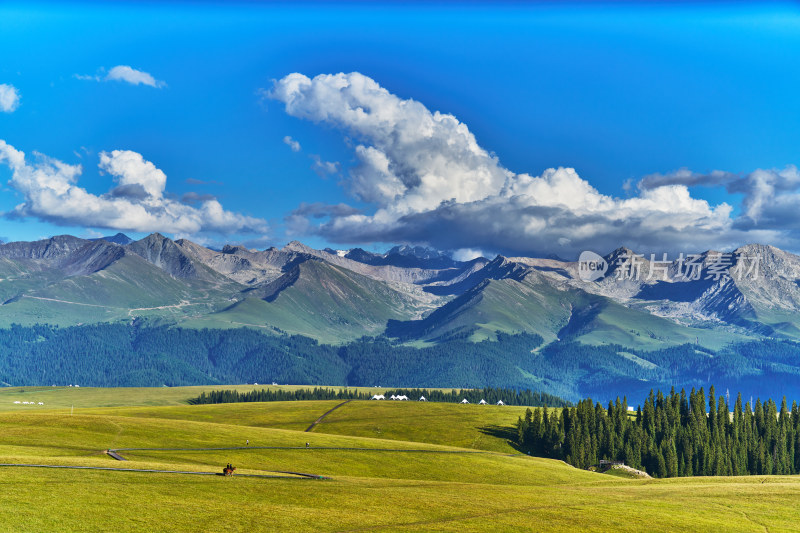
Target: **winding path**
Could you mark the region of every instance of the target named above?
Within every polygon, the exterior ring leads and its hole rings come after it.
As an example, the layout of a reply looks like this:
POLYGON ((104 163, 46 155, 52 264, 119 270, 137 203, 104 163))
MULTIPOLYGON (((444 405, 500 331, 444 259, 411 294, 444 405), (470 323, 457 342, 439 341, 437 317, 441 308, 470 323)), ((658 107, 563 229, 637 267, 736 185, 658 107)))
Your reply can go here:
POLYGON ((323 421, 323 419, 337 409, 353 401, 353 398, 342 403, 337 405, 323 414, 306 429, 305 432, 311 432, 314 428, 317 425, 323 421))

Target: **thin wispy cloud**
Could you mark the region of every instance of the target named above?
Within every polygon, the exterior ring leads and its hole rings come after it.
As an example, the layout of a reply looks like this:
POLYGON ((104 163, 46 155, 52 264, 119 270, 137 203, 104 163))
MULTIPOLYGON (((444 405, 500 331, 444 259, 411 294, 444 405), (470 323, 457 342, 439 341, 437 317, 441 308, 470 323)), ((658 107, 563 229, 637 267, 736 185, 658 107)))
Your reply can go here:
POLYGON ((225 183, 220 181, 214 180, 202 180, 194 178, 187 178, 184 183, 195 185, 212 185, 221 186, 225 183))
POLYGON ((324 178, 328 177, 330 175, 338 173, 340 169, 340 162, 332 162, 323 160, 318 154, 310 154, 309 157, 313 160, 312 169, 319 177, 324 178))
POLYGON ((290 147, 290 149, 294 152, 300 152, 301 150, 301 146, 299 142, 295 140, 290 136, 286 135, 283 139, 284 144, 285 144, 290 147))
POLYGON ((353 197, 373 206, 372 214, 332 212, 322 221, 313 213, 294 212, 291 216, 293 226, 341 243, 386 242, 412 242, 429 244, 445 249, 476 249, 514 254, 548 253, 575 254, 584 249, 609 250, 624 244, 642 250, 662 251, 730 248, 748 242, 768 242, 799 251, 796 216, 779 217, 800 210, 800 177, 795 166, 776 171, 759 170, 741 178, 719 171, 703 177, 685 169, 669 176, 651 176, 642 181, 632 197, 620 198, 603 194, 571 168, 550 168, 538 174, 516 173, 504 167, 497 157, 479 145, 469 127, 452 115, 427 109, 421 102, 398 97, 360 73, 321 75, 311 78, 295 72, 279 80, 264 94, 284 104, 288 115, 337 128, 351 140, 356 163, 341 182, 353 197), (724 202, 716 205, 692 196, 690 187, 701 185, 727 187, 730 191, 744 193, 741 215, 734 216, 732 206, 724 202))
POLYGON ((181 200, 183 203, 192 204, 200 203, 208 201, 216 200, 216 196, 209 194, 202 194, 191 191, 181 196, 181 200))
POLYGON ((3 83, 5 84, 0 84, 0 112, 10 113, 15 111, 19 107, 20 99, 19 91, 12 85, 3 83))
POLYGON ((77 79, 89 81, 108 82, 112 81, 123 82, 133 85, 143 85, 155 88, 161 88, 166 87, 166 82, 157 79, 149 73, 126 65, 118 65, 111 68, 107 73, 101 68, 99 74, 93 75, 83 75, 77 74, 73 76, 77 79))

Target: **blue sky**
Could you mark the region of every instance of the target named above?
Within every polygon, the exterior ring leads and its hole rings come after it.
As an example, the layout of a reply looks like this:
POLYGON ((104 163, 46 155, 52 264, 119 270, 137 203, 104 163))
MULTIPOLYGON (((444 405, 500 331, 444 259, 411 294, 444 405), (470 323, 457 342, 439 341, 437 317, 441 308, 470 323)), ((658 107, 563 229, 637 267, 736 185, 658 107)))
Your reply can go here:
MULTIPOLYGON (((316 246, 383 248, 390 242, 414 242, 463 251, 572 254, 585 246, 631 245, 652 249, 732 247, 756 240, 797 250, 795 209, 800 137, 800 12, 795 4, 576 4, 403 6, 396 4, 185 4, 3 4, 0 8, 0 84, 13 87, 19 99, 12 111, 0 112, 0 139, 25 155, 25 169, 37 169, 34 151, 82 169, 72 183, 95 197, 123 197, 122 182, 138 179, 98 167, 101 152, 132 151, 167 175, 159 210, 189 205, 186 216, 203 218, 200 205, 212 195, 237 222, 217 223, 147 225, 135 219, 68 216, 23 188, 10 165, 0 162, 0 239, 17 241, 64 233, 89 236, 122 231, 136 237, 153 230, 210 244, 244 242, 260 248, 298 239, 316 246), (506 172, 507 187, 474 191, 457 173, 434 176, 455 191, 447 207, 421 203, 412 190, 434 170, 415 164, 414 144, 395 146, 384 135, 318 108, 346 104, 303 93, 306 108, 289 110, 286 98, 265 96, 294 72, 312 79, 321 74, 360 73, 400 102, 412 99, 430 111, 453 115, 488 155, 474 169, 506 172), (386 154, 397 190, 391 198, 368 192, 383 184, 374 164, 358 154, 357 145, 386 154), (160 87, 105 79, 116 66, 128 66, 162 83, 160 87), (574 167, 576 175, 541 177, 548 168, 574 167), (314 158, 337 164, 334 173, 314 172, 314 158), (661 179, 658 189, 640 186, 640 179, 657 173, 661 179), (302 203, 320 205, 316 217, 294 212, 302 203), (287 135, 302 147, 295 152, 283 141, 287 135), (587 202, 573 205, 569 195, 583 195, 587 202), (333 213, 329 206, 342 204, 351 210, 333 213), (715 170, 730 174, 712 179, 715 170)), ((461 164, 465 153, 426 154, 461 164)), ((369 96, 349 93, 348 103, 369 96)))

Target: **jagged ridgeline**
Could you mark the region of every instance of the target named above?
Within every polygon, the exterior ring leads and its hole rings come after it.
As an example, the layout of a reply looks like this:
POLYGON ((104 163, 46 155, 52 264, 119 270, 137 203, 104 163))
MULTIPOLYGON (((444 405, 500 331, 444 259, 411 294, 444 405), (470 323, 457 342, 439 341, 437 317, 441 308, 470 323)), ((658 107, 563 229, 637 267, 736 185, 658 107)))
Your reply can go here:
MULTIPOLYGON (((597 281, 582 281, 577 262, 525 257, 456 261, 445 254, 423 248, 397 247, 382 255, 362 250, 315 250, 295 241, 280 249, 254 250, 235 245, 216 250, 154 234, 135 242, 121 234, 92 241, 66 235, 34 242, 0 244, 0 342, 5 346, 0 367, 5 383, 167 384, 244 382, 248 381, 440 387, 524 387, 575 400, 590 394, 601 399, 621 393, 639 394, 653 386, 727 384, 755 393, 770 392, 769 385, 787 387, 780 392, 796 394, 800 366, 796 342, 800 337, 800 258, 770 246, 748 245, 728 254, 732 267, 758 256, 758 276, 681 277, 679 264, 657 265, 643 259, 636 279, 617 280, 620 260, 632 252, 622 248, 607 255, 608 274, 597 281), (113 337, 119 346, 110 346, 104 339, 113 337)), ((716 251, 700 254, 704 265, 712 263, 716 251)))

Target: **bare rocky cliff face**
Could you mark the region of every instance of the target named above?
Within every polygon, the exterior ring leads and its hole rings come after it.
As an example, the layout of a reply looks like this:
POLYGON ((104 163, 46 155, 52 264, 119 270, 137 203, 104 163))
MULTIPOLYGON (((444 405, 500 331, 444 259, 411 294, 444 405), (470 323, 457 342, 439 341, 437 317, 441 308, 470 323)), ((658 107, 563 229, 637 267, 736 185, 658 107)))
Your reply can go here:
POLYGON ((160 234, 156 233, 127 245, 126 250, 139 256, 155 266, 178 278, 203 278, 205 274, 196 262, 176 243, 160 234))
POLYGON ((87 240, 67 235, 62 235, 43 240, 28 242, 12 242, 0 245, 0 257, 12 259, 52 260, 62 258, 75 251, 86 244, 87 240))

